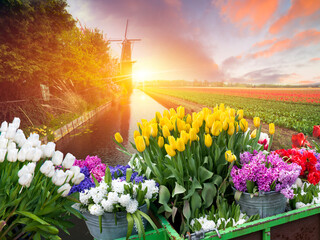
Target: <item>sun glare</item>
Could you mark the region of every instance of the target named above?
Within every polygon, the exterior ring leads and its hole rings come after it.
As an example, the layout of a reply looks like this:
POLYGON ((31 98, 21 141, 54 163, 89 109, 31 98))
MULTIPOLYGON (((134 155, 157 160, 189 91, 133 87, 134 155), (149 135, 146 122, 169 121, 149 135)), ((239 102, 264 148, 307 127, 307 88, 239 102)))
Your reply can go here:
POLYGON ((133 76, 133 80, 136 82, 142 82, 147 80, 151 80, 152 72, 147 70, 136 70, 138 71, 134 71, 132 75, 133 76))

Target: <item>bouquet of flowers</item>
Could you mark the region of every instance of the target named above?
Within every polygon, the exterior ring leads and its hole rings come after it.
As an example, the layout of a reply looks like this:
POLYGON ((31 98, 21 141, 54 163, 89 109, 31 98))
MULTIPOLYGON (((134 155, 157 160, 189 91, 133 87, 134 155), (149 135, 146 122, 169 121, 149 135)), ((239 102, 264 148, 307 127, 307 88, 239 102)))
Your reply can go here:
POLYGON ((253 155, 252 153, 246 152, 240 155, 240 167, 234 165, 231 172, 232 181, 234 185, 235 189, 241 192, 246 192, 254 194, 261 191, 266 192, 274 191, 282 193, 285 197, 290 199, 293 198, 293 191, 291 187, 296 181, 300 174, 301 168, 298 164, 294 163, 289 164, 283 161, 281 157, 277 154, 273 153, 266 156, 261 152, 254 151, 253 155))
MULTIPOLYGON (((101 223, 104 212, 116 213, 117 212, 127 212, 127 216, 128 222, 132 220, 132 224, 128 224, 127 238, 131 235, 133 228, 133 220, 138 230, 139 237, 144 236, 144 227, 142 221, 142 217, 146 219, 153 227, 155 229, 157 229, 155 225, 149 216, 138 209, 145 204, 149 207, 150 203, 156 199, 159 191, 158 184, 153 180, 146 180, 142 177, 137 175, 129 166, 123 166, 119 165, 116 167, 107 167, 105 175, 99 183, 95 178, 95 186, 80 193, 79 199, 80 199, 81 204, 79 209, 87 211, 92 215, 99 216, 101 223)), ((100 231, 102 231, 101 224, 100 225, 100 231)))
POLYGON ((314 184, 314 185, 319 183, 320 179, 320 154, 315 152, 314 150, 309 150, 304 148, 298 149, 299 148, 295 148, 291 149, 287 149, 289 150, 282 149, 274 151, 283 158, 284 161, 297 164, 301 166, 300 177, 301 178, 308 181, 309 183, 314 184))
POLYGON ((71 212, 79 217, 83 217, 70 206, 77 200, 68 195, 72 186, 80 183, 84 178, 84 174, 81 173, 79 167, 73 165, 75 158, 70 152, 64 157, 60 151, 55 151, 55 145, 52 141, 45 145, 41 145, 38 134, 31 134, 27 139, 22 130, 19 129, 21 119, 15 118, 12 123, 2 122, 0 130, 0 215, 0 239, 16 239, 27 236, 31 239, 38 239, 42 238, 49 239, 56 237, 59 228, 67 232, 67 227, 70 227, 70 222, 66 221, 71 212))

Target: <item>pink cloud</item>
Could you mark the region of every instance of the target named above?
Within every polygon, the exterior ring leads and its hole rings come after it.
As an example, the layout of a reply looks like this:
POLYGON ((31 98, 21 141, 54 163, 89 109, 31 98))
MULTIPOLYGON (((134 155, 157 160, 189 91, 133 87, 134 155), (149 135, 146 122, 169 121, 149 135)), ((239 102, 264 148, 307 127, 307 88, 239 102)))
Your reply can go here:
POLYGON ((259 42, 258 42, 253 45, 254 49, 256 46, 256 48, 260 48, 271 44, 277 41, 277 38, 272 38, 274 39, 269 39, 259 42))
POLYGON ((282 39, 277 41, 269 48, 263 51, 260 51, 253 54, 248 55, 248 57, 258 58, 261 57, 269 57, 279 52, 287 51, 288 50, 303 46, 308 46, 314 44, 316 44, 320 42, 320 31, 314 30, 316 29, 310 29, 312 30, 307 30, 299 33, 294 36, 293 38, 289 39, 290 38, 282 39))
POLYGON ((214 3, 220 10, 220 14, 227 17, 225 18, 234 24, 238 25, 242 28, 250 28, 251 31, 256 31, 261 29, 267 23, 270 18, 275 12, 278 6, 278 0, 266 0, 262 1, 258 0, 235 0, 233 1, 229 0, 227 1, 219 1, 214 3))
POLYGON ((310 59, 311 63, 312 62, 320 61, 320 58, 318 57, 310 59))
POLYGON ((269 29, 269 33, 275 34, 279 32, 288 24, 294 20, 298 18, 305 17, 309 16, 316 12, 320 9, 320 1, 318 0, 293 0, 290 8, 286 15, 285 15, 280 18, 274 23, 272 25, 269 29))

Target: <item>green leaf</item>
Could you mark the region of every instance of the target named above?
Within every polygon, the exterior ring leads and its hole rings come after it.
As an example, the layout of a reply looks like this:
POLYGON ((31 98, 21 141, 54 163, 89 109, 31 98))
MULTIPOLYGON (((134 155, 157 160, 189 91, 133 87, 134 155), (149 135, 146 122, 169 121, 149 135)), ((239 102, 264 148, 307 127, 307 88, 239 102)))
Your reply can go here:
POLYGON ((249 193, 253 193, 253 191, 255 184, 254 182, 247 180, 246 182, 247 192, 249 193))
POLYGON ((190 204, 188 200, 185 200, 183 206, 183 214, 189 223, 190 216, 191 218, 191 213, 190 204))
POLYGON ((191 198, 191 205, 192 217, 193 215, 196 210, 197 209, 201 208, 202 202, 200 195, 199 196, 198 192, 195 192, 193 196, 191 198))
POLYGON ((134 224, 134 221, 132 215, 129 213, 127 213, 128 228, 126 238, 127 239, 131 236, 134 224))
POLYGON ((237 190, 234 195, 234 199, 237 201, 239 201, 240 198, 242 194, 242 192, 237 190))
POLYGON ((167 205, 169 204, 167 204, 170 198, 170 193, 167 187, 163 185, 160 185, 159 196, 159 203, 163 205, 165 210, 165 211, 170 212, 173 210, 167 205))
POLYGON ((49 223, 48 223, 32 213, 24 211, 16 211, 16 213, 30 218, 42 224, 43 225, 49 225, 49 223))
POLYGON ((205 168, 202 166, 200 166, 198 170, 198 174, 200 181, 200 183, 204 183, 207 180, 213 176, 213 173, 209 171, 205 168))
POLYGON ((172 196, 173 197, 178 194, 182 194, 182 193, 186 192, 186 190, 183 186, 179 185, 176 181, 175 183, 175 187, 173 191, 172 196))
POLYGON ((204 201, 204 207, 207 208, 212 204, 214 199, 216 195, 216 188, 214 184, 210 183, 204 183, 204 187, 201 194, 204 201))
POLYGON ((100 215, 99 218, 99 225, 100 233, 102 233, 102 215, 100 215))
POLYGON ((219 175, 215 174, 217 175, 214 175, 212 179, 214 179, 212 181, 216 186, 220 186, 223 180, 223 178, 219 175))
POLYGON ((147 220, 153 228, 153 229, 157 231, 158 234, 159 232, 157 226, 155 224, 149 216, 145 213, 139 210, 138 209, 139 214, 147 220))

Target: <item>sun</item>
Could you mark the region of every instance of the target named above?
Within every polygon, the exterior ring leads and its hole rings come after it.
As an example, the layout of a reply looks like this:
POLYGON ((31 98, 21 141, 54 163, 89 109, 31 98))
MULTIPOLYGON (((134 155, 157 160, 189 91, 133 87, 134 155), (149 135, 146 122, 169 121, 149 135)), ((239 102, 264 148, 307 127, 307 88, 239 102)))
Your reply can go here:
POLYGON ((147 70, 137 70, 133 72, 132 76, 134 81, 137 82, 141 82, 149 80, 151 80, 151 78, 153 74, 151 71, 147 70))

